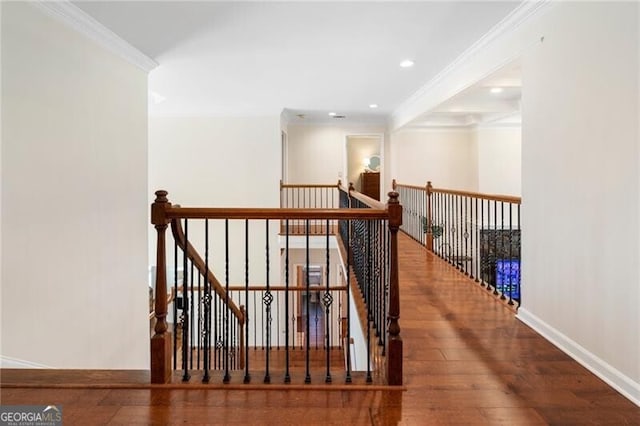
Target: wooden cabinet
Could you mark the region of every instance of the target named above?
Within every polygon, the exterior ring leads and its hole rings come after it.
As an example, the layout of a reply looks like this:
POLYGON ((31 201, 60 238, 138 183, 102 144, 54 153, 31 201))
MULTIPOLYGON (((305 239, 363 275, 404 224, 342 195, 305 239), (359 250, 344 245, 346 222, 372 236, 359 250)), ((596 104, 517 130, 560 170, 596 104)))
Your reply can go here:
POLYGON ((379 200, 380 192, 380 172, 362 172, 361 175, 361 192, 366 195, 376 200, 379 200))

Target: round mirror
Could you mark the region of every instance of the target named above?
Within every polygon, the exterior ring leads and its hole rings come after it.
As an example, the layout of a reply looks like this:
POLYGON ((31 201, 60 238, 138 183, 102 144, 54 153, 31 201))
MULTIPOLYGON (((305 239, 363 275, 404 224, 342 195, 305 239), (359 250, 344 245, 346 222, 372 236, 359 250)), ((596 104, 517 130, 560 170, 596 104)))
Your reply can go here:
POLYGON ((378 172, 380 169, 381 162, 380 160, 380 156, 378 155, 372 155, 369 159, 369 163, 368 168, 367 166, 368 171, 374 172, 378 172))

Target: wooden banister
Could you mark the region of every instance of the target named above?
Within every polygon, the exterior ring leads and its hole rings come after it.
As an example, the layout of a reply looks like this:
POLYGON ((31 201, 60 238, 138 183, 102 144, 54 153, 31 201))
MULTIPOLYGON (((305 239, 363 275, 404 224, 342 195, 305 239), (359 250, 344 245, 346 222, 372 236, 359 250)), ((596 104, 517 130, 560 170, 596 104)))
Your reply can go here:
POLYGON ((503 202, 517 204, 521 204, 521 197, 510 196, 506 195, 501 195, 489 194, 474 192, 455 190, 436 188, 431 187, 431 193, 436 193, 456 195, 469 197, 493 201, 503 202))
POLYGON ((342 185, 340 179, 337 184, 285 184, 281 182, 280 187, 281 189, 286 188, 336 188, 342 185))
MULTIPOLYGON (((247 291, 246 286, 224 286, 219 282, 195 248, 186 238, 180 219, 268 220, 280 221, 285 220, 382 221, 387 222, 389 233, 390 251, 388 259, 389 270, 387 319, 386 374, 389 385, 403 385, 402 357, 403 353, 399 322, 400 313, 398 271, 397 232, 402 223, 402 209, 397 192, 389 192, 389 202, 384 204, 356 191, 351 187, 347 192, 350 199, 357 200, 371 208, 229 208, 183 207, 169 203, 166 191, 156 191, 156 199, 152 206, 152 221, 158 234, 155 315, 156 320, 155 333, 151 340, 151 370, 152 383, 167 383, 171 378, 171 339, 167 327, 166 232, 166 228, 170 223, 174 239, 198 273, 206 277, 216 295, 227 302, 227 306, 238 320, 239 327, 240 349, 239 362, 242 367, 248 361, 245 357, 245 330, 243 326, 247 324, 245 307, 237 305, 230 296, 232 291, 247 291)), ((309 291, 302 287, 264 285, 256 283, 248 291, 286 292, 309 291)), ((348 291, 346 286, 320 287, 318 291, 348 291)), ((318 187, 344 190, 339 180, 337 185, 310 185, 305 187, 318 187)), ((381 330, 385 327, 385 315, 381 312, 381 328, 375 328, 381 330)), ((195 289, 184 282, 182 290, 195 289)), ((293 186, 281 183, 281 188, 293 186)), ((345 194, 341 194, 341 200, 346 199, 345 194)), ((198 284, 198 293, 202 287, 198 284)))
POLYGON ((386 210, 385 204, 366 195, 355 190, 353 183, 350 183, 349 188, 349 194, 351 198, 354 198, 360 201, 369 207, 374 210, 386 210))
POLYGON ((364 220, 373 219, 384 219, 388 216, 382 204, 382 209, 316 209, 294 208, 213 208, 181 207, 172 206, 166 210, 166 214, 169 219, 179 219, 183 218, 192 219, 273 219, 277 220, 294 219, 305 220, 303 219, 316 220, 339 220, 360 219, 364 220))
MULTIPOLYGON (((184 232, 181 223, 179 219, 172 219, 171 224, 172 232, 175 240, 178 245, 187 255, 189 259, 203 277, 206 275, 211 287, 222 300, 226 300, 226 292, 224 287, 217 279, 211 270, 206 266, 204 261, 191 244, 186 242, 184 232)), ((245 320, 245 314, 234 302, 230 300, 228 306, 232 311, 238 320, 240 325, 243 325, 245 320)))

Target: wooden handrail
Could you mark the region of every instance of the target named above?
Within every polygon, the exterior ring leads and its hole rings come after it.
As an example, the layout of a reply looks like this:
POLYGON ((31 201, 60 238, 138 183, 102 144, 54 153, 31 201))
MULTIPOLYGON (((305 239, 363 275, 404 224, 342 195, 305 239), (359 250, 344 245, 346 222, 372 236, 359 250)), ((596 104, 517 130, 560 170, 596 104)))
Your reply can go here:
POLYGON ((386 210, 386 205, 383 203, 355 190, 353 183, 350 183, 348 192, 350 197, 356 199, 360 201, 369 207, 374 210, 386 210))
POLYGON ((283 183, 281 179, 280 182, 280 189, 289 188, 339 188, 341 185, 341 180, 338 180, 337 184, 301 184, 283 183))
POLYGON ((410 185, 397 183, 394 178, 393 183, 393 189, 399 188, 412 189, 428 192, 428 194, 435 193, 455 195, 463 196, 487 200, 493 201, 513 203, 516 204, 521 204, 521 197, 498 194, 491 194, 467 191, 431 187, 431 182, 428 182, 426 186, 410 185))
POLYGON ((487 194, 475 192, 455 190, 444 189, 438 188, 431 188, 431 193, 436 193, 456 195, 469 197, 493 201, 513 203, 514 204, 521 204, 521 197, 510 196, 506 195, 501 195, 487 194))
POLYGON ((419 190, 426 191, 426 186, 411 185, 395 183, 394 188, 395 189, 399 188, 414 189, 419 190))
POLYGON ((361 219, 366 220, 381 219, 385 219, 387 215, 383 204, 375 200, 371 200, 376 202, 381 209, 316 209, 294 208, 209 208, 187 207, 172 206, 166 209, 166 214, 169 219, 181 219, 185 218, 190 219, 269 219, 282 220, 287 219, 312 220, 329 219, 340 220, 361 219))
MULTIPOLYGON (((249 286, 248 289, 249 291, 265 291, 280 292, 284 291, 299 292, 303 292, 307 291, 306 287, 292 286, 277 286, 271 285, 267 288, 266 286, 249 286)), ((242 292, 246 291, 247 289, 244 285, 239 285, 229 285, 229 291, 242 292)), ((326 286, 321 285, 319 286, 310 286, 310 291, 321 291, 323 292, 327 290, 326 286)), ((328 291, 344 291, 348 288, 345 286, 337 286, 333 287, 329 287, 328 291)), ((193 289, 195 291, 204 290, 204 286, 188 286, 187 289, 189 290, 193 289)))
MULTIPOLYGON (((226 300, 227 294, 225 288, 217 279, 211 270, 206 265, 204 261, 189 241, 185 244, 186 241, 183 229, 179 219, 173 219, 171 223, 171 227, 174 238, 177 244, 186 254, 198 271, 204 276, 206 275, 211 287, 222 300, 226 300)), ((240 325, 244 325, 245 319, 244 314, 238 306, 230 299, 228 307, 229 307, 238 319, 240 325)))

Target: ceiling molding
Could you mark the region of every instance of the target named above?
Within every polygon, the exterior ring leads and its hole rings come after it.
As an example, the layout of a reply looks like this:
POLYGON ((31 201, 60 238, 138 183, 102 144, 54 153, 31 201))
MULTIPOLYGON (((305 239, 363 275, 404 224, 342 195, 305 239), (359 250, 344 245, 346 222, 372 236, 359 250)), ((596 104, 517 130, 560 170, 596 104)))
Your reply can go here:
POLYGON ((150 71, 158 66, 157 62, 140 51, 89 15, 73 4, 68 0, 59 0, 51 1, 39 0, 33 3, 37 7, 66 25, 83 34, 117 55, 146 72, 150 71))
MULTIPOLYGON (((496 40, 513 33, 521 26, 552 4, 552 0, 535 0, 531 1, 524 1, 508 15, 460 55, 433 78, 397 107, 391 115, 394 122, 397 116, 408 110, 426 96, 430 91, 481 51, 496 40)), ((391 127, 398 127, 396 123, 391 127)))

